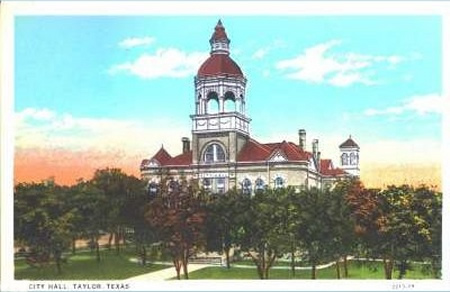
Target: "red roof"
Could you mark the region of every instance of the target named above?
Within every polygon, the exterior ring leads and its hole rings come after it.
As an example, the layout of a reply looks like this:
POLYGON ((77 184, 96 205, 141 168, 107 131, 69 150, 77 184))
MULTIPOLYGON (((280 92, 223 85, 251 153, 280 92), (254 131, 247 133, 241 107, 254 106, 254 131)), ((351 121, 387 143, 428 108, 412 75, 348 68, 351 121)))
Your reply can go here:
POLYGON ((269 157, 273 150, 270 146, 262 144, 252 139, 249 139, 238 154, 237 161, 242 162, 257 161, 261 161, 265 160, 269 157))
POLYGON ((334 168, 331 160, 329 159, 322 159, 320 162, 320 173, 324 175, 330 176, 343 175, 346 173, 345 171, 339 168, 334 168))
POLYGON ((187 152, 174 157, 168 161, 167 161, 165 165, 182 166, 189 166, 192 162, 192 151, 189 151, 187 152))
POLYGON ((240 76, 244 76, 240 68, 228 55, 224 54, 212 54, 200 67, 197 74, 198 76, 225 75, 240 76))
POLYGON ((356 147, 359 148, 359 147, 356 143, 351 137, 351 135, 347 140, 340 145, 339 148, 352 148, 356 147))
MULTIPOLYGON (((312 154, 301 149, 295 143, 284 141, 280 143, 272 143, 262 144, 253 139, 249 139, 238 154, 237 161, 240 162, 257 162, 270 160, 272 156, 279 152, 289 161, 308 161, 312 156, 312 154)), ((171 157, 169 153, 162 147, 151 159, 144 159, 140 167, 144 167, 153 160, 156 160, 160 166, 190 166, 192 162, 192 150, 174 157, 171 157)), ((346 175, 345 171, 339 168, 334 168, 331 159, 322 159, 320 162, 319 172, 326 176, 331 176, 346 175)))
POLYGON ((272 143, 262 144, 250 138, 241 150, 238 155, 237 162, 243 162, 260 161, 269 160, 278 150, 285 154, 284 156, 290 161, 309 160, 310 154, 300 149, 295 143, 289 142, 284 141, 280 143, 272 143))
POLYGON ((221 20, 219 20, 215 28, 215 30, 210 40, 210 42, 217 40, 219 40, 226 39, 229 43, 229 40, 225 31, 225 29, 223 25, 222 24, 221 20))
POLYGON ((173 158, 171 156, 162 146, 159 151, 149 160, 155 160, 161 165, 165 165, 167 161, 168 161, 173 158))

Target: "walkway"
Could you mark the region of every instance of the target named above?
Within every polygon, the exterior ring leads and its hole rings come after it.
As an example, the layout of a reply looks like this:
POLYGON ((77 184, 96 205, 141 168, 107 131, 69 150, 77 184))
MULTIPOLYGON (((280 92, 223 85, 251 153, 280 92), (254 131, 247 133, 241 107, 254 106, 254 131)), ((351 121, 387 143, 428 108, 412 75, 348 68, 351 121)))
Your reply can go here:
MULTIPOLYGON (((141 275, 130 278, 126 280, 139 281, 170 280, 176 277, 176 273, 175 269, 172 265, 171 267, 141 275)), ((189 273, 195 271, 208 267, 224 267, 224 266, 209 264, 198 264, 190 263, 188 266, 189 273)), ((232 264, 232 267, 238 268, 255 269, 255 265, 240 265, 232 264)), ((320 270, 331 266, 336 263, 332 262, 327 264, 317 266, 316 269, 320 270)), ((291 266, 274 266, 270 269, 291 269, 291 266)), ((310 270, 312 267, 300 267, 296 266, 295 269, 298 270, 310 270)), ((152 262, 155 264, 163 264, 170 265, 170 262, 152 262)), ((136 262, 137 260, 133 258, 129 260, 131 261, 136 262)), ((183 277, 183 272, 181 269, 181 277, 183 277)))
MULTIPOLYGON (((176 271, 174 267, 172 265, 172 267, 153 272, 129 278, 126 280, 139 281, 143 281, 164 280, 168 280, 176 277, 176 271)), ((208 267, 212 266, 211 265, 203 264, 189 264, 188 267, 188 271, 191 272, 208 267)), ((181 277, 183 277, 183 272, 181 268, 181 277)))

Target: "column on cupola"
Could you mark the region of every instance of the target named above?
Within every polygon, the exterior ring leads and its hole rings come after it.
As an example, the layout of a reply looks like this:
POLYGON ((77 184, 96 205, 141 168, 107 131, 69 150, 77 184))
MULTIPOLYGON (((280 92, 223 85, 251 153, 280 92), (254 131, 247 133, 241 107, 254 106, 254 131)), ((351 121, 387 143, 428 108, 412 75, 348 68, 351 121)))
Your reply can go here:
POLYGON ((219 99, 219 111, 220 113, 224 113, 225 109, 224 105, 225 101, 225 94, 222 82, 220 82, 219 85, 219 93, 218 91, 219 99))

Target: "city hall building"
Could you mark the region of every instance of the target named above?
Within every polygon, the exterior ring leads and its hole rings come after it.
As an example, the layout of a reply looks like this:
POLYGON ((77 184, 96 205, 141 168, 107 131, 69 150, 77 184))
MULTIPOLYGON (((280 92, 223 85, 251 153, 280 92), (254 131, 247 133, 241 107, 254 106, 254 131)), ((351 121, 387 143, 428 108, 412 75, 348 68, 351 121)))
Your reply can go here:
POLYGON ((174 156, 168 153, 163 147, 155 154, 148 159, 143 160, 140 167, 142 178, 148 180, 150 189, 158 184, 163 175, 169 176, 173 182, 181 177, 198 180, 201 186, 213 192, 222 193, 235 187, 249 193, 269 187, 276 188, 291 186, 298 188, 302 186, 319 188, 332 185, 336 181, 346 177, 359 176, 359 145, 350 137, 339 146, 341 154, 339 168, 331 160, 322 158, 317 138, 312 140, 311 147, 307 147, 306 131, 302 129, 298 130, 298 140, 294 142, 283 141, 272 143, 262 143, 253 138, 250 132, 250 119, 246 114, 246 79, 238 65, 231 59, 229 47, 230 42, 220 19, 210 40, 211 54, 200 67, 194 80, 195 92, 195 113, 190 116, 192 121, 192 138, 182 137, 182 153, 174 156))

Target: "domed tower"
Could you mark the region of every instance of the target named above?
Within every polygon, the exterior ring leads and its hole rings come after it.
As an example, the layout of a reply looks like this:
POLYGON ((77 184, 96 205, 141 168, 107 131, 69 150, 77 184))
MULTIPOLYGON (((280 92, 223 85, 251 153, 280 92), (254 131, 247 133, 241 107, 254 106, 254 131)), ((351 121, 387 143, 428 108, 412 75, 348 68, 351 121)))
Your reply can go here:
POLYGON ((191 115, 192 123, 193 164, 198 164, 218 162, 235 162, 237 154, 249 136, 249 126, 250 120, 245 113, 245 89, 247 81, 238 65, 230 58, 230 41, 220 20, 219 20, 209 41, 211 48, 210 57, 201 65, 195 78, 195 114, 191 115))
POLYGON ((360 149, 357 143, 352 139, 351 134, 348 139, 339 146, 341 154, 341 165, 343 170, 354 176, 360 176, 359 159, 359 151, 360 149))

